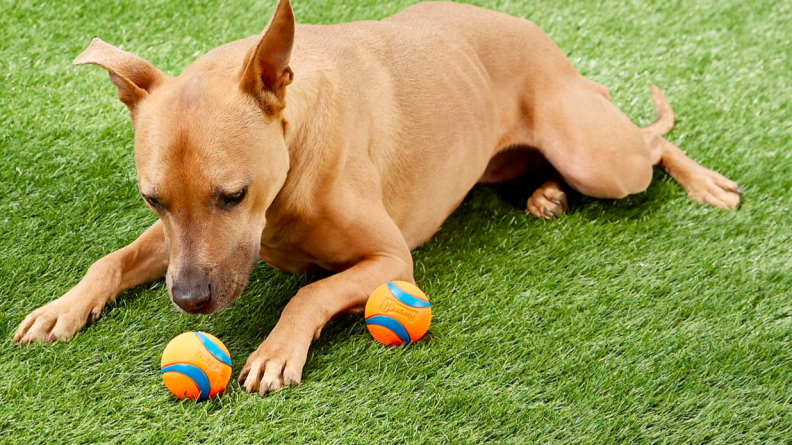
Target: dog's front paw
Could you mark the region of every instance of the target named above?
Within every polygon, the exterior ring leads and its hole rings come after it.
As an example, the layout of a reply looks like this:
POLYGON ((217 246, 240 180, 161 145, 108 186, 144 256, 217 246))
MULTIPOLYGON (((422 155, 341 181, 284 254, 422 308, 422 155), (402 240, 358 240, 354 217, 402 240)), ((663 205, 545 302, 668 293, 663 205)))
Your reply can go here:
POLYGON ((88 321, 92 321, 100 316, 103 304, 95 306, 80 304, 82 299, 76 298, 75 289, 60 298, 30 313, 20 324, 13 337, 13 341, 25 344, 35 341, 53 342, 57 340, 68 341, 79 331, 83 328, 88 321))
POLYGON ((279 389, 285 386, 295 386, 300 383, 303 367, 307 358, 307 353, 310 340, 307 345, 295 340, 282 342, 278 340, 271 335, 259 348, 250 355, 240 374, 238 381, 248 393, 257 391, 262 395, 279 389))

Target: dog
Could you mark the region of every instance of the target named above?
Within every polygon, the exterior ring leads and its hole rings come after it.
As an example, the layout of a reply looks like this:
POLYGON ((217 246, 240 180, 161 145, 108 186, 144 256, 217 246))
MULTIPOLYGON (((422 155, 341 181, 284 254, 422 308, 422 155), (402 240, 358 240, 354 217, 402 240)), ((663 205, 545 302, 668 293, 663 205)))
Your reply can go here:
POLYGON ((215 48, 186 68, 178 77, 168 77, 147 61, 96 39, 73 62, 105 67, 130 115, 135 135, 135 158, 140 194, 159 219, 131 244, 98 260, 71 291, 26 316, 13 337, 15 342, 68 340, 97 316, 121 291, 165 276, 169 295, 178 310, 188 314, 209 314, 224 308, 240 295, 257 260, 294 274, 317 270, 330 271, 330 276, 301 288, 286 305, 277 324, 241 370, 238 382, 249 392, 264 393, 300 383, 310 343, 333 316, 362 310, 372 290, 392 279, 414 282, 411 251, 429 239, 475 185, 504 183, 542 164, 551 172, 527 200, 526 213, 545 220, 560 217, 567 207, 566 189, 596 198, 617 199, 642 192, 650 185, 655 165, 675 179, 694 201, 732 210, 740 203, 738 184, 693 162, 681 150, 662 137, 673 125, 673 113, 661 91, 651 87, 657 119, 640 129, 610 102, 608 89, 581 76, 550 38, 529 21, 468 5, 452 3, 420 3, 386 19, 328 26, 296 25, 289 0, 281 0, 263 34, 215 48))

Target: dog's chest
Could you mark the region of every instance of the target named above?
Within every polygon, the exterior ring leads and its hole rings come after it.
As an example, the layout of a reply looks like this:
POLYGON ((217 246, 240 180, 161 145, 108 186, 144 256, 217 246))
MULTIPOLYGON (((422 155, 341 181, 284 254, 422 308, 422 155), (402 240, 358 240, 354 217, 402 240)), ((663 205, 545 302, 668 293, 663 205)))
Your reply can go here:
POLYGON ((294 274, 300 274, 312 272, 318 268, 315 263, 314 259, 297 249, 293 249, 285 250, 268 246, 262 243, 260 247, 259 255, 262 261, 279 270, 294 274))
POLYGON ((277 230, 272 224, 262 233, 259 256, 263 261, 280 270, 295 274, 309 273, 321 270, 336 272, 344 270, 349 262, 349 255, 354 253, 354 249, 348 252, 344 247, 349 244, 318 229, 310 230, 298 230, 301 224, 296 224, 290 229, 277 230))

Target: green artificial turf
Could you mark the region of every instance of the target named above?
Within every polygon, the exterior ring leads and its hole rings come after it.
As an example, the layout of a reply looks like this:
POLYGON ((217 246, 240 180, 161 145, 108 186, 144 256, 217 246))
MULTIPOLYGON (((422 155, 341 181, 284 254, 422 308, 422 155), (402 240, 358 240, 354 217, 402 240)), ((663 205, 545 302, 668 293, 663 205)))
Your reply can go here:
MULTIPOLYGON (((738 181, 745 192, 742 208, 732 213, 690 203, 676 183, 658 173, 648 192, 620 201, 599 201, 572 194, 569 213, 553 223, 530 219, 500 189, 477 188, 430 242, 414 252, 416 279, 433 301, 434 319, 427 339, 409 347, 390 349, 372 341, 359 314, 331 322, 310 351, 301 386, 264 397, 246 394, 234 381, 224 396, 201 404, 175 401, 160 381, 159 357, 168 340, 184 330, 206 330, 223 339, 232 353, 235 379, 246 358, 269 333, 287 299, 312 278, 286 275, 260 264, 243 295, 224 312, 204 317, 183 317, 171 306, 163 282, 131 289, 69 344, 16 346, 10 339, 25 314, 68 291, 95 259, 130 242, 156 219, 142 204, 136 188, 129 118, 102 68, 73 68, 70 61, 96 36, 147 59, 169 74, 176 74, 197 56, 225 42, 259 33, 268 21, 275 0, 186 1, 62 0, 55 2, 0 0, 0 443, 6 443, 428 443, 790 443, 792 439, 792 252, 792 10, 790 2, 722 0, 476 1, 481 5, 533 20, 549 34, 584 74, 610 88, 615 102, 639 125, 654 119, 647 86, 650 81, 664 89, 677 115, 677 125, 669 137, 698 161, 738 181)), ((294 0, 295 16, 303 23, 329 23, 386 17, 413 2, 294 0)))

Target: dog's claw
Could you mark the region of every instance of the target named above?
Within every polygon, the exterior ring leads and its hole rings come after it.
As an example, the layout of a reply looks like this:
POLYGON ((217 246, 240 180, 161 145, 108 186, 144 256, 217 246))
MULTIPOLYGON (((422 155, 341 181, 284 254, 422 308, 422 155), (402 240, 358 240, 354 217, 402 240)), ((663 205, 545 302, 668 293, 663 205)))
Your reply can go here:
POLYGON ((84 300, 78 290, 73 289, 65 295, 30 313, 19 325, 13 337, 13 341, 22 344, 27 344, 38 341, 47 342, 53 342, 58 340, 67 341, 73 338, 75 334, 83 328, 92 315, 91 306, 84 304, 84 300))
POLYGON ((736 182, 730 180, 716 172, 703 168, 694 176, 692 181, 684 186, 687 188, 689 198, 695 202, 704 203, 726 210, 734 210, 739 207, 741 191, 736 182))
POLYGON ((268 338, 258 349, 251 354, 239 375, 238 382, 249 393, 257 392, 262 396, 270 392, 276 391, 286 386, 296 386, 301 382, 302 369, 307 357, 307 352, 310 341, 306 345, 294 340, 282 343, 272 339, 268 338))
POLYGON ((550 220, 561 216, 565 211, 567 207, 567 200, 566 195, 555 182, 548 181, 536 190, 527 201, 526 213, 540 219, 550 220))
POLYGON ((249 367, 246 365, 240 372, 240 374, 237 380, 237 383, 241 386, 244 384, 247 377, 249 373, 249 367))

